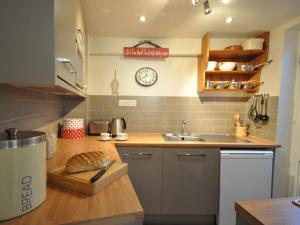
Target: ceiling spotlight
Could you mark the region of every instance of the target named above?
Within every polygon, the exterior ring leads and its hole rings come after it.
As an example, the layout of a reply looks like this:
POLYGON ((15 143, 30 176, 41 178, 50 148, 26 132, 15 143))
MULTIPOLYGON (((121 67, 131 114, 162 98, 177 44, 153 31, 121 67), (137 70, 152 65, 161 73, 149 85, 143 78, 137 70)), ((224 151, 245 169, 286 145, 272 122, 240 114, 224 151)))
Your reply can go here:
POLYGON ((195 5, 201 0, 192 0, 192 4, 195 5))
POLYGON ((225 20, 226 23, 228 24, 232 23, 233 19, 233 17, 227 17, 225 20))
POLYGON ((146 21, 146 17, 144 16, 140 16, 139 18, 140 22, 144 23, 146 21))
POLYGON ((207 15, 211 13, 212 11, 210 7, 209 2, 210 1, 206 0, 204 2, 204 14, 207 15))
POLYGON ((221 1, 225 4, 228 4, 231 0, 223 0, 221 1))

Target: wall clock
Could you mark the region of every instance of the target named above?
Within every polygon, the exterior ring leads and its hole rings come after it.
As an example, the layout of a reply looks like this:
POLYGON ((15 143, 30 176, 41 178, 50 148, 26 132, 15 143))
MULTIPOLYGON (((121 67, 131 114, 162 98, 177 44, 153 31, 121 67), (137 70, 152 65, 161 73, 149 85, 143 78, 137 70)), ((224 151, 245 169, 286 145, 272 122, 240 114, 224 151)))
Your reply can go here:
POLYGON ((153 69, 148 67, 143 67, 136 72, 135 77, 137 83, 142 86, 146 87, 151 86, 155 84, 158 78, 157 72, 153 69))

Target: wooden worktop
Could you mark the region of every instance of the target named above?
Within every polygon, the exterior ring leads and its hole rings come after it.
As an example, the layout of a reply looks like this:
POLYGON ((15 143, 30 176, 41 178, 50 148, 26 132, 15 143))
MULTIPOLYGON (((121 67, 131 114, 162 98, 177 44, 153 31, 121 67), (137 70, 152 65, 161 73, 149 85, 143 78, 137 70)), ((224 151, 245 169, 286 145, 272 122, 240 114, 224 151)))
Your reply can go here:
MULTIPOLYGON (((87 196, 71 190, 51 185, 48 184, 46 200, 36 209, 20 217, 0 223, 2 225, 57 225, 62 224, 83 225, 113 225, 139 222, 143 221, 143 210, 130 181, 127 175, 119 179, 97 194, 92 196, 87 196)), ((51 160, 47 160, 47 169, 52 169, 63 166, 69 157, 77 153, 88 151, 93 151, 100 150, 105 152, 112 158, 120 161, 119 156, 112 142, 103 142, 97 141, 96 137, 86 137, 80 140, 70 140, 58 139, 57 151, 51 160)))
POLYGON ((246 201, 242 201, 236 202, 235 207, 237 214, 242 220, 246 222, 250 225, 300 225, 300 208, 291 203, 294 198, 278 198, 276 199, 260 200, 246 201))
POLYGON ((158 134, 134 134, 130 133, 127 141, 115 141, 115 146, 141 146, 148 147, 146 146, 167 147, 197 147, 220 148, 269 148, 271 149, 280 148, 281 146, 271 141, 266 140, 255 137, 249 136, 243 139, 250 141, 249 143, 230 143, 212 142, 190 141, 166 141, 163 136, 164 135, 158 134))
MULTIPOLYGON (((0 223, 2 225, 44 225, 75 224, 85 225, 89 224, 106 225, 113 225, 131 223, 143 221, 143 210, 138 199, 128 176, 126 175, 119 179, 102 191, 92 196, 88 196, 63 188, 52 185, 48 185, 47 192, 47 197, 44 203, 36 209, 29 213, 20 217, 0 223)), ((115 146, 177 147, 201 147, 218 148, 222 147, 239 148, 269 148, 273 149, 281 147, 273 142, 251 137, 246 138, 253 143, 220 143, 192 141, 188 142, 168 142, 159 134, 129 134, 129 139, 126 141, 112 141, 104 142, 98 141, 96 136, 86 137, 80 140, 74 140, 58 139, 57 150, 52 159, 47 160, 47 170, 54 169, 63 166, 67 160, 73 155, 82 152, 100 150, 106 152, 112 159, 121 160, 116 150, 115 146)))

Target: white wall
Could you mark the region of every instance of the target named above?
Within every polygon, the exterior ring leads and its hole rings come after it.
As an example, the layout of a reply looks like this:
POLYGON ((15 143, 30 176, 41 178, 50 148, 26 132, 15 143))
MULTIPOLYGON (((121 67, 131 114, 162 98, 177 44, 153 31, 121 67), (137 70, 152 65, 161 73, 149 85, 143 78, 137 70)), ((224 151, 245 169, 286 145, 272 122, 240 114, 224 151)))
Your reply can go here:
POLYGON ((284 35, 286 30, 300 23, 300 17, 297 17, 277 27, 270 31, 269 55, 269 59, 273 59, 275 61, 268 66, 264 67, 261 76, 261 81, 265 82, 264 86, 261 86, 260 93, 270 93, 271 96, 279 96, 280 92, 280 87, 282 72, 283 51, 284 45, 284 35))
MULTIPOLYGON (((170 57, 165 59, 151 59, 123 58, 123 47, 132 46, 139 42, 142 39, 130 38, 103 38, 89 35, 88 41, 89 45, 89 56, 88 79, 89 83, 88 88, 88 93, 92 95, 111 95, 111 83, 114 77, 114 69, 117 69, 117 78, 119 82, 119 95, 126 95, 155 96, 197 96, 197 77, 198 61, 197 57, 201 52, 201 39, 152 39, 153 42, 161 46, 170 48, 170 57), (135 81, 135 74, 137 70, 145 66, 150 67, 157 71, 159 77, 157 82, 154 86, 145 88, 138 85, 135 81)), ((226 39, 219 38, 211 40, 211 49, 222 49, 226 46, 242 42, 245 39, 226 39)))
POLYGON ((275 197, 282 197, 288 195, 289 179, 290 156, 291 148, 292 124, 293 115, 294 93, 295 84, 296 76, 297 60, 298 44, 298 31, 293 28, 295 27, 289 27, 284 31, 283 44, 282 43, 283 49, 280 74, 281 72, 280 83, 280 88, 279 107, 277 123, 276 141, 282 145, 281 149, 277 151, 275 160, 274 173, 274 188, 273 192, 275 197))
POLYGON ((297 68, 295 85, 294 104, 293 112, 292 131, 291 151, 290 158, 290 172, 289 170, 290 177, 290 181, 289 194, 293 195, 294 196, 299 195, 300 189, 300 180, 296 178, 298 178, 298 163, 300 160, 300 141, 299 137, 300 123, 300 95, 298 94, 300 90, 300 32, 298 32, 298 55, 297 59, 298 63, 297 68))
POLYGON ((89 67, 88 71, 89 77, 89 82, 88 93, 94 95, 109 95, 112 93, 111 88, 111 83, 114 78, 114 69, 117 69, 117 79, 119 82, 119 95, 129 95, 152 96, 197 96, 197 64, 198 62, 196 57, 171 57, 164 60, 160 60, 132 59, 119 56, 89 56, 89 67), (138 69, 148 66, 154 69, 158 74, 158 80, 155 85, 148 87, 143 87, 138 85, 135 80, 135 74, 138 69))

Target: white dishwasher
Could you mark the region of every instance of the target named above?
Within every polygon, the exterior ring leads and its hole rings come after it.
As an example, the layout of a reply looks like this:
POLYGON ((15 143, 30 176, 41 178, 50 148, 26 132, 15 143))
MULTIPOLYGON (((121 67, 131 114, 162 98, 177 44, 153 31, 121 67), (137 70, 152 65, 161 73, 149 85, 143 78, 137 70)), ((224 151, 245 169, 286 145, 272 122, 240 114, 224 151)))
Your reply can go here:
POLYGON ((219 225, 236 225, 236 216, 234 206, 234 201, 243 200, 266 199, 271 198, 272 184, 273 158, 273 151, 255 150, 254 151, 248 150, 221 150, 220 180, 220 200, 219 221, 219 225))

